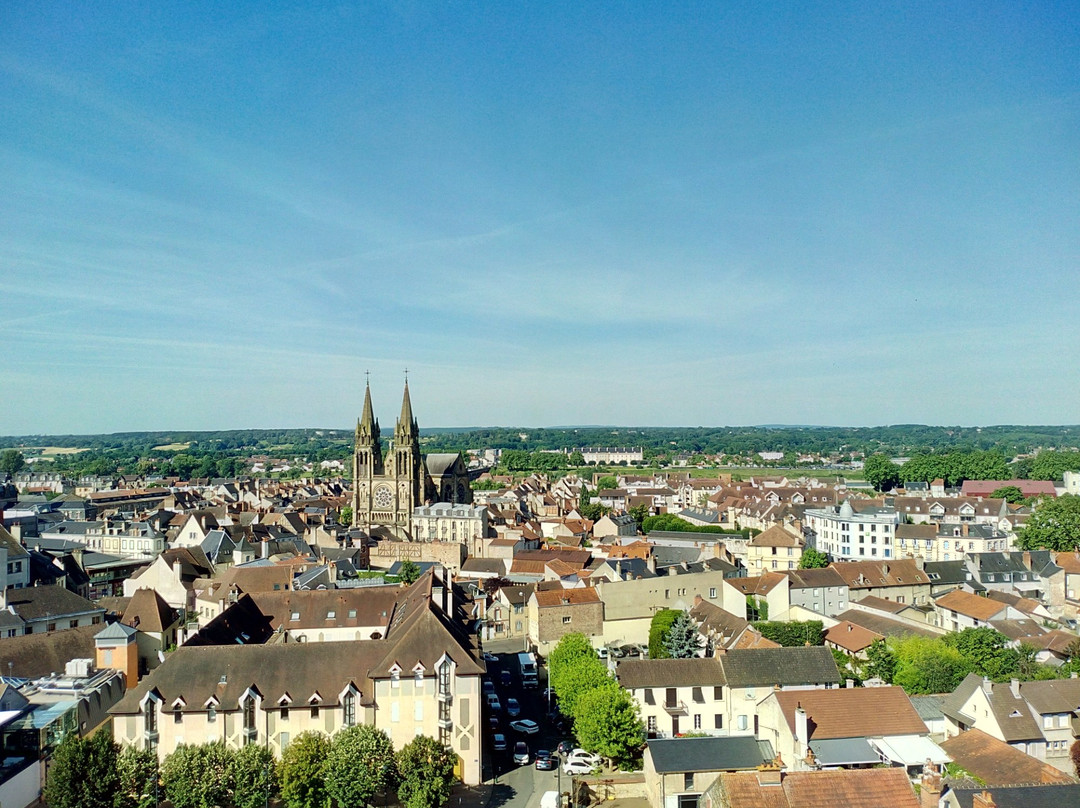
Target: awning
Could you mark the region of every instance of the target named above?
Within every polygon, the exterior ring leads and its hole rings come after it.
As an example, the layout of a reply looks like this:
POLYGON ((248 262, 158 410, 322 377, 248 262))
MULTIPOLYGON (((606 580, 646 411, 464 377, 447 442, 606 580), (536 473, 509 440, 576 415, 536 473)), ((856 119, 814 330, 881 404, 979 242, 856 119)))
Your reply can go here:
POLYGON ((862 764, 877 764, 882 762, 879 754, 873 749, 865 738, 849 738, 845 739, 831 739, 816 741, 811 741, 809 745, 818 763, 824 766, 857 765, 862 764))
POLYGON ((943 749, 926 736, 911 735, 871 739, 870 743, 886 758, 893 763, 905 766, 923 765, 927 759, 936 764, 948 763, 952 760, 943 749))

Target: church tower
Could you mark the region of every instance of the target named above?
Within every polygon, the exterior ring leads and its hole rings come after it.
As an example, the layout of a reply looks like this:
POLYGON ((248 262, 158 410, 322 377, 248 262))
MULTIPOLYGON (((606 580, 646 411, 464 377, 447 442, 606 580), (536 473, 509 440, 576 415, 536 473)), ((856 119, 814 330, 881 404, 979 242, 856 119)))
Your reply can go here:
POLYGON ((393 456, 393 474, 396 483, 398 516, 406 528, 410 525, 412 513, 415 507, 424 504, 424 469, 420 450, 418 425, 413 415, 408 383, 406 379, 400 415, 395 428, 392 450, 393 456))
POLYGON ((354 492, 353 497, 353 526, 367 526, 371 509, 371 496, 375 477, 384 475, 380 430, 378 421, 374 418, 369 383, 366 387, 362 416, 357 422, 353 463, 354 492))

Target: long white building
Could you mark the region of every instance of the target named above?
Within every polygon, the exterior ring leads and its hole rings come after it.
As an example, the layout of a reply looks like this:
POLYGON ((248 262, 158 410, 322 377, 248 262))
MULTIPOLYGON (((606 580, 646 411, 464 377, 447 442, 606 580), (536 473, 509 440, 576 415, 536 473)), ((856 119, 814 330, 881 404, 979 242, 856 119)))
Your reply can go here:
POLYGON ((873 501, 859 501, 845 500, 842 504, 818 509, 809 509, 804 512, 804 522, 808 544, 827 554, 831 560, 847 561, 858 560, 879 560, 897 557, 895 543, 897 526, 901 519, 895 508, 873 501))

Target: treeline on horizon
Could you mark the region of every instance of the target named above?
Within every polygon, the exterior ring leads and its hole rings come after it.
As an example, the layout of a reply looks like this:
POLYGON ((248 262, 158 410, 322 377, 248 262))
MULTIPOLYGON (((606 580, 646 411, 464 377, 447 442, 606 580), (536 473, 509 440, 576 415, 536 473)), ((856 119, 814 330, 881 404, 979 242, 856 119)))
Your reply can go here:
MULTIPOLYGON (((542 428, 494 427, 471 429, 421 429, 421 440, 424 452, 449 452, 495 448, 538 457, 545 451, 592 447, 642 447, 646 463, 664 463, 679 455, 688 455, 695 461, 710 456, 748 457, 760 452, 784 452, 780 465, 794 465, 799 455, 869 456, 879 452, 890 457, 920 457, 991 451, 1008 462, 1019 456, 1050 448, 1072 453, 1080 446, 1080 426, 1013 426, 961 427, 914 425, 894 425, 877 427, 610 427, 542 428)), ((38 468, 77 474, 155 474, 185 477, 232 476, 245 470, 245 460, 255 455, 315 462, 347 459, 351 455, 353 430, 307 429, 256 429, 217 431, 158 431, 90 435, 16 436, 0 437, 0 449, 18 449, 33 458, 35 447, 82 449, 79 453, 51 455, 52 461, 38 468)), ((1008 468, 1018 476, 1029 476, 1028 464, 1021 462, 1008 468)), ((554 470, 567 464, 548 461, 536 467, 554 470)))

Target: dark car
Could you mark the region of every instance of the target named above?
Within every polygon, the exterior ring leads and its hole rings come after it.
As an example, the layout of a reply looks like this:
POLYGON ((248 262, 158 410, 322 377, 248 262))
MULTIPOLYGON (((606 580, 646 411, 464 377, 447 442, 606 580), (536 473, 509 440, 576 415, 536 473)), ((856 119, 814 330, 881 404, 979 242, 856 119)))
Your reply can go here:
POLYGON ((512 683, 512 677, 509 671, 504 670, 500 672, 500 680, 503 687, 509 687, 512 683))
POLYGON ((569 755, 575 747, 574 743, 569 740, 561 740, 557 746, 557 753, 564 755, 569 755))
POLYGON ((558 766, 559 760, 557 756, 545 749, 541 749, 536 751, 535 762, 535 769, 548 771, 553 770, 558 766))

